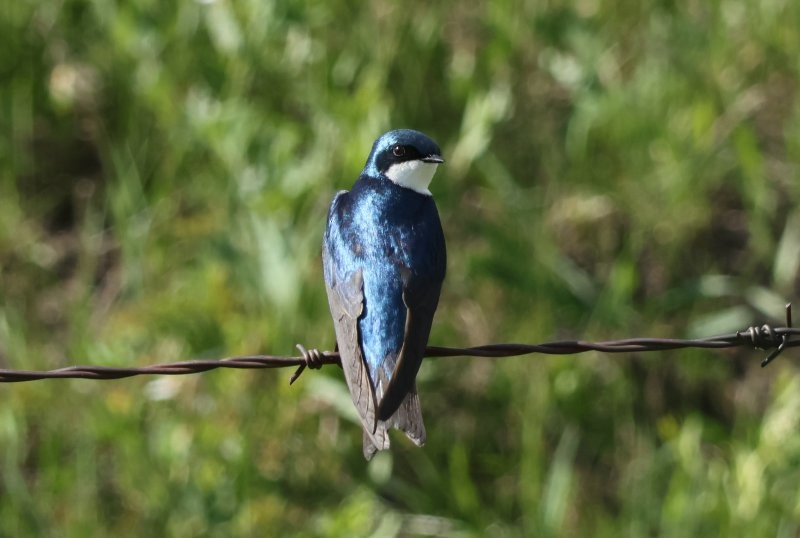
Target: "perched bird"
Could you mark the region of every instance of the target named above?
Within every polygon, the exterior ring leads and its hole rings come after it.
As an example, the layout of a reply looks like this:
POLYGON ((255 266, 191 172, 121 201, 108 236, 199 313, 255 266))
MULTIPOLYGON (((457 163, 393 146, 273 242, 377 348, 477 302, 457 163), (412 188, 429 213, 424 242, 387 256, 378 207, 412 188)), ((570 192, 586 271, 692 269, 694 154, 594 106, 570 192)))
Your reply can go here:
POLYGON ((425 351, 446 270, 446 247, 438 212, 428 187, 438 165, 444 162, 438 145, 422 132, 403 129, 387 132, 376 140, 362 172, 351 191, 338 191, 331 204, 323 242, 324 277, 342 365, 348 387, 364 428, 363 451, 368 460, 378 451, 389 448, 388 427, 400 428, 415 444, 422 446, 426 437, 415 380, 425 351))

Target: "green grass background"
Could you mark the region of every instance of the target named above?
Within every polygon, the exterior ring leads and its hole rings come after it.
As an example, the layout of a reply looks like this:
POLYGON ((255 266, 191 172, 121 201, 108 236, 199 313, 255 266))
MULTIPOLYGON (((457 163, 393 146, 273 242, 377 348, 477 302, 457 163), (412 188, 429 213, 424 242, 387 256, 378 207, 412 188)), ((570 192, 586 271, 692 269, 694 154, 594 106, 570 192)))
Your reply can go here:
MULTIPOLYGON (((334 340, 321 276, 320 238, 332 193, 353 183, 375 137, 390 128, 413 127, 436 138, 448 160, 432 184, 449 243, 449 271, 430 343, 444 345, 654 336, 703 337, 781 318, 783 301, 797 298, 800 257, 800 3, 791 0, 362 2, 18 0, 0 6, 0 367, 36 369, 82 364, 129 366, 179 359, 257 353, 293 354, 295 342, 330 350, 334 340)), ((191 376, 110 381, 56 380, 0 386, 0 536, 385 536, 796 536, 800 528, 800 377, 792 351, 762 371, 759 352, 691 350, 648 354, 427 360, 418 378, 429 438, 422 450, 395 435, 392 450, 367 464, 360 453, 361 433, 338 368, 310 372, 289 388, 290 370, 222 371, 191 376)))

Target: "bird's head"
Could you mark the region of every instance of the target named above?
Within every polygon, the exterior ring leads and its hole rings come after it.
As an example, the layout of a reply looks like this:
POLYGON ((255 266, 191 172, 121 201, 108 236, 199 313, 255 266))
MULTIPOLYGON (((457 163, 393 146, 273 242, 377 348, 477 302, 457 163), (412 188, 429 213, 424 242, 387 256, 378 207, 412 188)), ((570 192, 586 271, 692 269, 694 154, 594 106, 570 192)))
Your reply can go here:
POLYGON ((426 135, 418 131, 407 129, 388 131, 376 140, 363 170, 363 174, 372 177, 384 176, 400 186, 411 189, 422 194, 431 195, 428 187, 439 164, 444 162, 438 145, 426 135))

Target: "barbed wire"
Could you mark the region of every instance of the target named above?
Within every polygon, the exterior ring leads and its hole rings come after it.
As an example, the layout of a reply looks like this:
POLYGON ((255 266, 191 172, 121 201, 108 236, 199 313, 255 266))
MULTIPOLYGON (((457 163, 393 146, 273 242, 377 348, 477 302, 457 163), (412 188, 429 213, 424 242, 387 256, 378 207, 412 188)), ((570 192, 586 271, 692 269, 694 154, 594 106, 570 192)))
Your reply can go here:
MULTIPOLYGON (((760 362, 762 367, 766 366, 787 348, 800 346, 800 340, 790 340, 794 336, 800 335, 800 328, 792 328, 791 304, 786 304, 786 326, 775 328, 768 325, 755 326, 733 333, 697 339, 631 338, 611 341, 589 342, 578 340, 565 340, 536 344, 503 343, 464 348, 427 346, 425 358, 454 357, 458 356, 496 358, 519 356, 537 353, 558 355, 577 354, 592 351, 607 353, 626 353, 660 351, 690 348, 705 348, 720 349, 747 346, 771 352, 760 362)), ((142 375, 179 375, 199 373, 220 368, 239 369, 262 369, 288 367, 298 367, 289 382, 294 382, 307 367, 315 369, 327 364, 340 364, 339 352, 335 351, 306 350, 302 345, 298 345, 301 356, 284 356, 262 355, 228 357, 221 359, 202 359, 165 363, 141 367, 73 366, 52 370, 42 371, 0 369, 0 383, 7 383, 66 378, 104 380, 119 379, 142 375)))

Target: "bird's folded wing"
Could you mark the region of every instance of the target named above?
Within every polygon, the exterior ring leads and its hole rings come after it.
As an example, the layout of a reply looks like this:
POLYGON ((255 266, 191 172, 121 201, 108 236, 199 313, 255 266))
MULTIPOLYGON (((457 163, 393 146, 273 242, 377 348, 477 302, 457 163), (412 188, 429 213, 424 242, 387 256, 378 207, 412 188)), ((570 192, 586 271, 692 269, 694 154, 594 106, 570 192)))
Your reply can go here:
POLYGON ((364 301, 362 272, 360 269, 351 273, 342 281, 333 281, 328 289, 328 297, 334 323, 338 347, 345 378, 354 404, 359 414, 366 434, 377 449, 388 449, 388 436, 383 428, 379 428, 376 416, 377 407, 374 393, 358 338, 358 317, 362 314, 364 301))
POLYGON ((407 309, 403 344, 398 354, 391 379, 385 388, 379 403, 378 420, 387 420, 399 409, 411 387, 414 387, 415 379, 425 352, 434 314, 437 306, 441 287, 441 281, 409 276, 406 280, 403 293, 403 300, 407 309))

